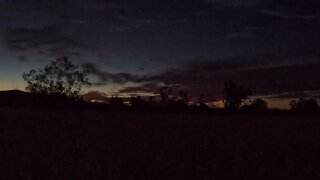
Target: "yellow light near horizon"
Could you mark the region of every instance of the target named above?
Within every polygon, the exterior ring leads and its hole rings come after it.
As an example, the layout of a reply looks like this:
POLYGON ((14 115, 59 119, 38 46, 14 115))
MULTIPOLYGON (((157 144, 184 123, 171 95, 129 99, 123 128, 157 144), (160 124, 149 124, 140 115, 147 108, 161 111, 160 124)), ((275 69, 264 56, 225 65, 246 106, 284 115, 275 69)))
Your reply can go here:
POLYGON ((224 108, 224 104, 222 100, 218 101, 213 101, 206 104, 211 108, 224 108))
POLYGON ((16 89, 20 90, 24 90, 23 85, 19 85, 8 83, 0 83, 0 91, 11 90, 16 90, 16 89))
POLYGON ((290 109, 290 102, 294 99, 285 98, 287 99, 266 99, 267 104, 268 102, 268 107, 272 109, 276 108, 279 109, 290 109))
MULTIPOLYGON (((290 102, 294 99, 289 99, 289 98, 287 99, 264 99, 268 104, 268 108, 273 109, 281 109, 283 110, 290 109, 290 102)), ((220 101, 215 101, 207 103, 208 106, 212 108, 224 108, 224 104, 222 100, 218 100, 220 101)))

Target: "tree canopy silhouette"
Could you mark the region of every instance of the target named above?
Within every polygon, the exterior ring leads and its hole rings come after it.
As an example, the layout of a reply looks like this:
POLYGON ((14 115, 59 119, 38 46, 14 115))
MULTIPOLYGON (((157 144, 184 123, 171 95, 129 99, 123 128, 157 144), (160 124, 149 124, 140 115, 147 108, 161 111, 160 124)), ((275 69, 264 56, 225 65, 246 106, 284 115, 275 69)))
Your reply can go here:
POLYGON ((225 82, 224 87, 222 91, 222 95, 224 104, 225 105, 225 109, 232 110, 239 110, 239 108, 241 104, 248 96, 251 92, 250 90, 246 89, 241 86, 230 80, 230 81, 225 82))
POLYGON ((75 65, 68 60, 67 57, 63 57, 50 62, 50 64, 45 66, 43 69, 35 69, 31 70, 27 73, 23 73, 23 79, 28 83, 26 90, 32 93, 50 95, 61 95, 72 98, 77 98, 80 92, 83 85, 88 85, 90 84, 88 80, 86 72, 80 70, 78 65, 75 65))

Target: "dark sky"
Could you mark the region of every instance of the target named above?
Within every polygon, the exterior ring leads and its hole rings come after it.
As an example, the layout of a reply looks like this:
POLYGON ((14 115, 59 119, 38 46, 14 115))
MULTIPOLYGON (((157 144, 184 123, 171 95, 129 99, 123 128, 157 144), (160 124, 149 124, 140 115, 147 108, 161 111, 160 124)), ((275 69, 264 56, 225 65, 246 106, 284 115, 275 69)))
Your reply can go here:
POLYGON ((320 29, 320 0, 110 0, 0 0, 0 50, 1 54, 0 63, 0 89, 25 89, 21 75, 25 71, 42 66, 57 57, 68 56, 71 60, 90 72, 95 85, 86 91, 97 90, 103 92, 120 92, 126 94, 141 92, 150 93, 158 90, 160 85, 168 85, 178 89, 187 89, 190 94, 197 95, 203 93, 218 96, 224 80, 232 79, 250 88, 257 95, 277 94, 291 92, 315 91, 320 90, 320 61, 319 57, 320 29))

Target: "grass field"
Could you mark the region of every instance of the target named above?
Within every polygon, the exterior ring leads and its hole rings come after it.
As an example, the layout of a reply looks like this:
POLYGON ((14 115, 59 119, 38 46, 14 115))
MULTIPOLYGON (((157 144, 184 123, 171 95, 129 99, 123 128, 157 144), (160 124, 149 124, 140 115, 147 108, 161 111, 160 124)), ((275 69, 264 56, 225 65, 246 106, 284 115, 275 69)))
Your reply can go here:
POLYGON ((28 109, 0 109, 0 179, 35 180, 60 179, 78 180, 83 179, 109 179, 120 180, 124 179, 149 180, 158 180, 173 179, 177 180, 192 179, 211 179, 224 180, 253 179, 257 180, 264 179, 288 179, 292 180, 309 179, 320 179, 320 118, 315 116, 298 116, 218 115, 211 115, 151 113, 119 113, 44 111, 28 109))

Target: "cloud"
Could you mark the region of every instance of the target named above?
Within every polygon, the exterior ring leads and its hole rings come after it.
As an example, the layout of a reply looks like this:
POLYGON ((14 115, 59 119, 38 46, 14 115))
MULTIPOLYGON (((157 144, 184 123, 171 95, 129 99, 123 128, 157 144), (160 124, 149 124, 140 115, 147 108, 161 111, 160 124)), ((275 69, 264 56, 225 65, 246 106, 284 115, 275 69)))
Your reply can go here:
POLYGON ((93 84, 99 85, 103 85, 109 82, 117 83, 118 84, 124 84, 130 82, 138 83, 145 82, 146 82, 150 80, 153 80, 148 77, 145 76, 135 75, 128 73, 111 73, 104 71, 99 68, 98 69, 98 65, 93 63, 84 63, 83 65, 82 63, 82 68, 89 73, 89 74, 98 78, 98 82, 93 84))
POLYGON ((127 8, 129 6, 129 2, 127 1, 115 1, 111 0, 111 1, 100 0, 96 0, 86 1, 80 0, 79 3, 83 9, 88 10, 100 11, 111 10, 119 10, 127 8))
POLYGON ((294 92, 289 92, 274 94, 271 95, 261 96, 262 98, 273 99, 290 99, 297 98, 295 99, 303 98, 307 99, 309 98, 316 99, 320 99, 320 91, 298 91, 294 92))
POLYGON ((259 56, 247 57, 219 58, 221 59, 213 58, 197 58, 189 60, 190 62, 182 65, 182 69, 189 69, 190 73, 196 73, 199 68, 204 71, 217 72, 233 72, 237 70, 242 70, 255 69, 265 67, 283 66, 297 64, 314 63, 318 63, 320 62, 318 54, 313 55, 305 54, 300 54, 296 53, 298 54, 294 54, 287 56, 273 56, 268 54, 259 56))
POLYGON ((120 90, 119 89, 119 93, 132 94, 140 93, 147 94, 157 94, 159 92, 160 88, 164 86, 164 85, 160 83, 156 83, 152 82, 153 83, 145 83, 138 86, 132 87, 126 87, 120 90))
POLYGON ((25 55, 21 55, 17 57, 19 58, 18 59, 23 62, 27 60, 26 56, 25 55))
POLYGON ((83 50, 92 50, 88 46, 78 41, 76 37, 63 31, 61 27, 57 26, 47 26, 40 28, 27 28, 23 27, 15 28, 9 28, 6 33, 4 42, 6 47, 7 48, 13 51, 24 52, 32 50, 41 54, 52 57, 65 56, 81 56, 83 50))
POLYGON ((251 33, 247 32, 234 32, 232 33, 228 33, 226 37, 229 38, 233 38, 231 39, 236 38, 250 38, 255 36, 251 33))
MULTIPOLYGON (((167 85, 174 85, 178 88, 188 89, 192 95, 206 94, 210 94, 215 97, 219 97, 223 84, 227 80, 233 80, 251 89, 256 95, 263 94, 271 94, 292 91, 315 90, 320 90, 320 62, 314 58, 301 57, 297 59, 290 57, 285 58, 283 57, 264 57, 266 58, 251 59, 247 60, 243 59, 228 61, 227 60, 215 62, 209 61, 200 61, 186 64, 179 68, 170 69, 161 74, 148 78, 156 82, 161 82, 167 85)), ((129 90, 137 90, 140 88, 135 88, 129 90)), ((144 89, 142 85, 140 89, 144 89)))
POLYGON ((162 79, 163 82, 167 84, 179 84, 189 90, 194 94, 205 93, 210 93, 215 96, 219 96, 222 88, 223 82, 227 80, 233 80, 251 89, 257 94, 268 94, 292 91, 313 90, 320 90, 320 63, 316 64, 302 65, 292 65, 275 67, 255 68, 237 68, 234 66, 230 66, 230 70, 226 65, 225 68, 215 71, 214 62, 211 68, 198 68, 204 65, 203 64, 198 66, 186 66, 186 68, 178 70, 176 69, 169 71, 161 75, 158 79, 162 79))
POLYGON ((311 14, 298 14, 283 12, 279 11, 267 10, 263 10, 260 12, 266 15, 277 17, 285 19, 311 19, 320 18, 319 13, 311 14))
POLYGON ((1 7, 0 8, 1 9, 5 10, 9 10, 10 12, 18 14, 23 16, 24 15, 28 16, 31 14, 35 15, 36 14, 40 17, 34 17, 37 18, 43 18, 44 15, 46 19, 47 18, 50 18, 48 19, 54 18, 56 19, 61 17, 66 18, 70 17, 72 13, 82 10, 76 0, 57 0, 53 1, 33 0, 2 0, 3 2, 1 7))
POLYGON ((252 7, 256 6, 262 2, 264 0, 206 0, 209 2, 215 5, 217 5, 225 7, 252 7))
POLYGON ((185 64, 179 67, 171 68, 157 75, 142 76, 126 73, 111 73, 100 70, 96 64, 88 63, 84 64, 83 68, 88 71, 91 75, 98 77, 98 85, 103 85, 109 82, 117 83, 121 85, 128 83, 134 83, 134 86, 124 87, 118 93, 157 93, 162 86, 170 86, 176 89, 185 89, 192 95, 196 96, 200 94, 210 94, 217 99, 220 95, 221 91, 224 82, 228 80, 233 80, 246 87, 250 88, 256 95, 267 94, 275 94, 285 92, 293 91, 316 90, 320 90, 320 63, 317 57, 309 57, 305 55, 300 57, 272 57, 268 56, 252 58, 243 58, 225 59, 220 61, 204 60, 193 61, 185 64))

